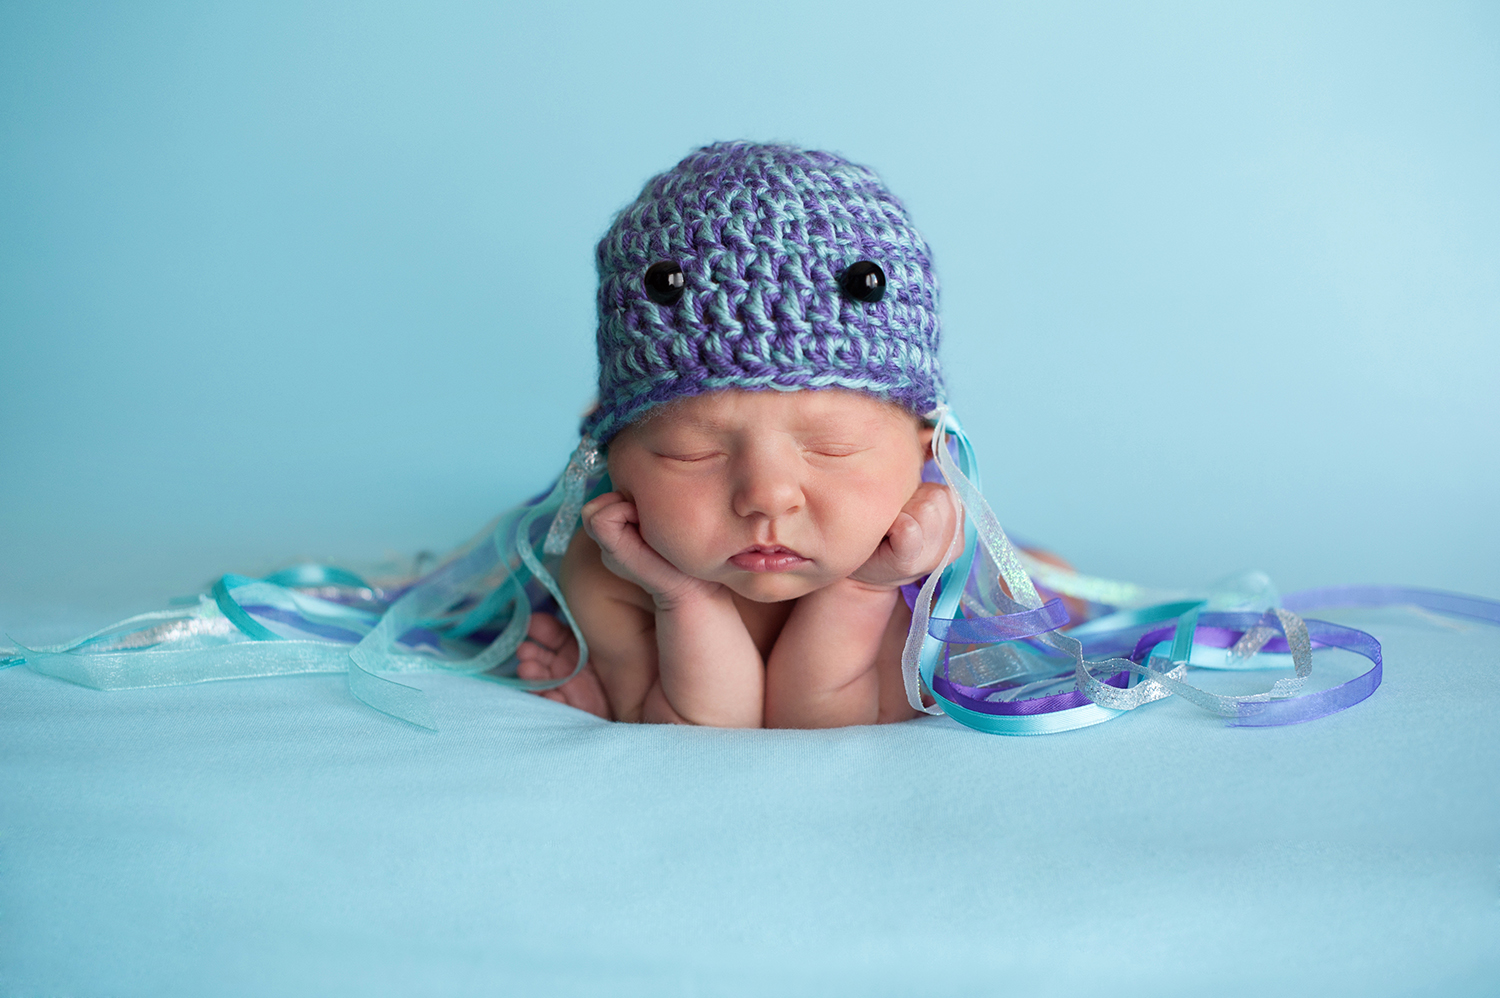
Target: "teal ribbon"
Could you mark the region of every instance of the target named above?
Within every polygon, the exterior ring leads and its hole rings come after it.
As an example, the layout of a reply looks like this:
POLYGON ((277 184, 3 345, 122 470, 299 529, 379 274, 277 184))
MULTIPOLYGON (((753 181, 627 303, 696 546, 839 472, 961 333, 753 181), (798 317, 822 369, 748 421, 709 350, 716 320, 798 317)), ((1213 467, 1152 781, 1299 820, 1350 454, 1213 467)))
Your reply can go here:
POLYGON ((1053 734, 1090 726, 1111 720, 1125 712, 1091 704, 1071 709, 1031 715, 990 715, 969 710, 934 692, 933 697, 942 707, 944 713, 970 728, 992 734, 1023 736, 1053 734))
POLYGON ((253 640, 260 641, 272 641, 279 640, 279 636, 248 614, 230 594, 229 585, 233 576, 226 575, 217 580, 211 588, 211 595, 219 609, 240 631, 253 640))
POLYGON ((336 586, 369 590, 373 593, 377 591, 375 587, 356 574, 341 568, 317 564, 302 564, 275 572, 260 581, 283 587, 311 588, 325 586, 336 586))

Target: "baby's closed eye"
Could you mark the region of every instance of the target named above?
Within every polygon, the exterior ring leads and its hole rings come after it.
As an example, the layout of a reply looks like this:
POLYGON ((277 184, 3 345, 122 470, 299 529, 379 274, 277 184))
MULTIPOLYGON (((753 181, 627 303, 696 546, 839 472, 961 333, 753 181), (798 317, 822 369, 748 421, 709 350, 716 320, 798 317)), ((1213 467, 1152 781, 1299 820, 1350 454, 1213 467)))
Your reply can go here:
POLYGON ((683 464, 702 464, 726 456, 722 450, 687 450, 659 453, 658 456, 668 461, 683 464))
POLYGON ((835 458, 851 457, 871 450, 870 446, 857 442, 834 439, 835 440, 817 440, 804 442, 802 446, 804 453, 813 456, 835 458))

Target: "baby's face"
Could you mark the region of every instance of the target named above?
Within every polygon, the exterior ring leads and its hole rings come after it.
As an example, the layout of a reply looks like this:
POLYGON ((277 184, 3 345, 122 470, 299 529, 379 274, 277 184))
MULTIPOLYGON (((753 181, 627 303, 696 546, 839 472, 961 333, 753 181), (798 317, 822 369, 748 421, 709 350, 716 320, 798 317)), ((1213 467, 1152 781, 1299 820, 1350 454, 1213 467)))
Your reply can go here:
POLYGON ((794 599, 846 577, 865 564, 918 486, 931 432, 913 415, 870 396, 838 389, 783 392, 730 390, 685 399, 622 430, 609 445, 608 464, 613 486, 638 508, 642 539, 686 575, 725 585, 743 597, 763 602, 794 599))

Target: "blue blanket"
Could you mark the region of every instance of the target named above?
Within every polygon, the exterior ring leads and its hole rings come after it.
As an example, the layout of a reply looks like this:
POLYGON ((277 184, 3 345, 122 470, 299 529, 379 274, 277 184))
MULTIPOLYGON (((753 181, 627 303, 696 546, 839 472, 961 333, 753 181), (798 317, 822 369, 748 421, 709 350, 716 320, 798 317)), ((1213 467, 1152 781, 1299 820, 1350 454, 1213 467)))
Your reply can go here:
MULTIPOLYGON (((1500 630, 1398 609, 1321 615, 1371 631, 1386 644, 1386 683, 1370 700, 1327 720, 1282 729, 1238 730, 1172 699, 1095 728, 1032 739, 983 736, 939 717, 868 729, 744 732, 614 724, 479 680, 420 675, 443 730, 433 735, 358 705, 335 675, 102 694, 16 669, 0 676, 0 994, 390 994, 807 995, 1034 994, 1493 994, 1500 985, 1500 798, 1494 775, 1500 762, 1500 630)), ((1333 653, 1318 658, 1329 674, 1358 667, 1333 653)))

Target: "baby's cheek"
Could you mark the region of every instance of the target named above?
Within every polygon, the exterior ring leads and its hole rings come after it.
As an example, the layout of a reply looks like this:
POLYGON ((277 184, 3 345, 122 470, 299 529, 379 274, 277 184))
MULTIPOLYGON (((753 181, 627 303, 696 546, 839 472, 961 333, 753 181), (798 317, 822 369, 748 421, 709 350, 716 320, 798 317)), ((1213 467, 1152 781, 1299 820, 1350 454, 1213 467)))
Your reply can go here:
MULTIPOLYGON (((886 520, 885 510, 866 511, 862 522, 857 525, 851 524, 842 527, 846 534, 844 546, 850 551, 850 564, 847 571, 854 572, 874 555, 890 529, 890 525, 886 520)), ((894 512, 889 519, 893 521, 895 517, 894 512)))
POLYGON ((663 524, 671 522, 669 518, 661 516, 651 509, 637 505, 639 520, 637 526, 642 538, 652 548, 665 555, 664 549, 672 547, 672 537, 670 532, 663 529, 663 524))
POLYGON ((695 567, 691 539, 694 535, 692 524, 681 515, 642 510, 638 508, 640 514, 639 531, 644 542, 680 571, 693 575, 695 567))

